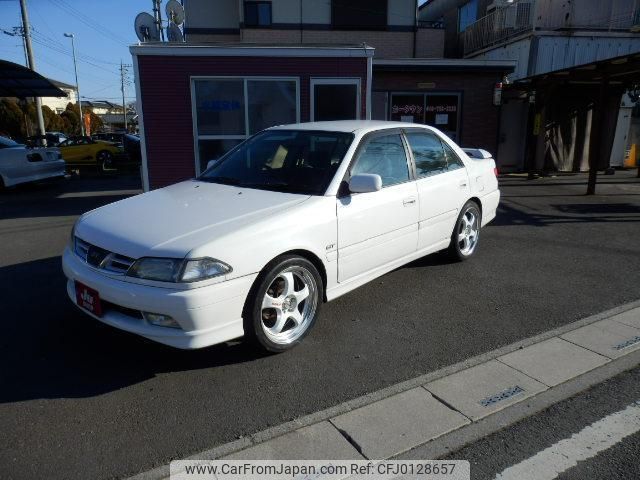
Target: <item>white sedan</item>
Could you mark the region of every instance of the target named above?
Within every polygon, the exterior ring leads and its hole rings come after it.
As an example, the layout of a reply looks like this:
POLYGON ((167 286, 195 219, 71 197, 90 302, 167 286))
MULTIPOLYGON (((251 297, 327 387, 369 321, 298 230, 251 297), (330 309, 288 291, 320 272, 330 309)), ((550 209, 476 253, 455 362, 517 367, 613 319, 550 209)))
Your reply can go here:
POLYGON ((435 128, 412 124, 369 121, 337 121, 278 126, 254 135, 211 165, 200 177, 104 206, 82 216, 75 225, 63 258, 69 298, 88 314, 112 326, 179 348, 201 348, 246 335, 268 351, 281 352, 299 343, 317 320, 322 303, 336 298, 400 266, 431 253, 447 249, 453 259, 466 260, 477 250, 481 228, 495 217, 500 196, 494 161, 483 151, 473 159, 435 128))
POLYGON ((30 148, 4 137, 0 137, 0 188, 13 186, 18 184, 42 180, 57 177, 64 177, 66 169, 65 162, 57 148, 30 148))

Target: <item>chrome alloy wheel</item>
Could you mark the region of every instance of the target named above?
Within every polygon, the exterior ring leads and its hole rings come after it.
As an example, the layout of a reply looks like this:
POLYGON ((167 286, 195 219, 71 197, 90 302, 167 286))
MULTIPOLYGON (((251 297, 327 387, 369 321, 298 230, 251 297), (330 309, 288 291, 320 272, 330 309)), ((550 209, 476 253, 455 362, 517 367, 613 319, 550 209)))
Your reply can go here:
POLYGON ((479 231, 478 218, 472 209, 468 209, 463 215, 459 224, 458 233, 458 237, 457 237, 460 253, 465 256, 471 255, 475 249, 478 241, 479 231))
POLYGON ((314 317, 318 303, 318 288, 315 278, 310 271, 301 266, 291 266, 276 275, 269 285, 264 295, 261 308, 261 325, 264 333, 272 342, 282 345, 287 345, 293 343, 305 333, 314 317))

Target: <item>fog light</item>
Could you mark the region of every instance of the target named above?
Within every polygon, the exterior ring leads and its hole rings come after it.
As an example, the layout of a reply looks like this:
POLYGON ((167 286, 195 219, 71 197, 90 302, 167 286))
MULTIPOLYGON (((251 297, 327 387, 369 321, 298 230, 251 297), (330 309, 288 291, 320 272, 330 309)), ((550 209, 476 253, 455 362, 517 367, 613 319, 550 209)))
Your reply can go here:
POLYGON ((159 326, 173 328, 181 328, 179 324, 171 317, 167 315, 153 313, 147 312, 143 312, 143 316, 145 320, 154 325, 159 326))

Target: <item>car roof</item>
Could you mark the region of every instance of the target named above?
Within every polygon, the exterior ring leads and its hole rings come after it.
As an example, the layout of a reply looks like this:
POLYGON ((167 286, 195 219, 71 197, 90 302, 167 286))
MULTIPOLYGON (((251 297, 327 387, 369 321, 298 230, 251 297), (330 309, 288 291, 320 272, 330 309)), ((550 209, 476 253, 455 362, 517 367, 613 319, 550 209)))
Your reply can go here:
POLYGON ((342 120, 336 121, 310 122, 275 126, 268 130, 305 130, 328 131, 356 133, 365 133, 378 130, 394 128, 428 128, 427 126, 420 124, 401 122, 374 120, 342 120))

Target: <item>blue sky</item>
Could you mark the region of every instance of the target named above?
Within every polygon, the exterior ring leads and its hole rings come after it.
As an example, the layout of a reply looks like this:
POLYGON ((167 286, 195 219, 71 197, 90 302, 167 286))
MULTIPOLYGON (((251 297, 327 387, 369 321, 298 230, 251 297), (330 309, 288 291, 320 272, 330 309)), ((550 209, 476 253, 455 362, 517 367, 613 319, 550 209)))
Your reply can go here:
MULTIPOLYGON (((70 39, 63 36, 64 32, 74 32, 78 57, 78 73, 81 95, 88 98, 121 101, 119 65, 121 58, 125 64, 132 64, 128 46, 137 42, 133 26, 135 16, 142 11, 151 11, 152 0, 27 0, 29 17, 33 30, 33 46, 37 71, 45 76, 70 84, 75 84, 70 39)), ((25 65, 25 57, 21 38, 9 36, 2 32, 21 25, 20 5, 18 0, 0 0, 0 58, 25 65)), ((129 68, 129 81, 125 88, 127 101, 134 100, 133 70, 129 68)))

